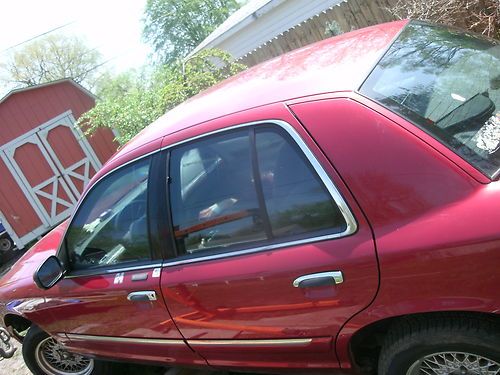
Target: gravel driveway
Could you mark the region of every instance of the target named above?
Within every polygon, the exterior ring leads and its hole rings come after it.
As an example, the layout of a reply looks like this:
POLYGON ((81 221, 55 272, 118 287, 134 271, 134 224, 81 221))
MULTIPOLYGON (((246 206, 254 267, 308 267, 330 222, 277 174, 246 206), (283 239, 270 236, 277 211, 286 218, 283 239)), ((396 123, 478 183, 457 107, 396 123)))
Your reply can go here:
POLYGON ((25 365, 22 356, 20 345, 14 340, 14 344, 17 348, 16 352, 12 358, 0 360, 0 375, 32 375, 25 365))

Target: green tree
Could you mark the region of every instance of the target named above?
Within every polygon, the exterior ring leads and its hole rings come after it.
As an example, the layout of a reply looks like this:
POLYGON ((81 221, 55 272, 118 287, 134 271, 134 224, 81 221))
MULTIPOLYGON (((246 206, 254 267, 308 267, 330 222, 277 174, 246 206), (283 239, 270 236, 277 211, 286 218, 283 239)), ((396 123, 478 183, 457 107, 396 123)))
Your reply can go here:
POLYGON ((148 0, 146 4, 143 35, 145 39, 153 46, 160 62, 169 63, 186 56, 191 51, 212 32, 215 28, 226 20, 230 14, 239 8, 237 0, 214 0, 210 1, 200 0, 148 0))
POLYGON ((80 117, 79 123, 89 134, 100 127, 108 127, 118 130, 117 142, 124 144, 144 128, 166 112, 183 102, 190 97, 246 68, 244 65, 233 62, 230 55, 218 50, 206 50, 188 60, 185 64, 177 63, 163 66, 151 72, 130 72, 102 81, 106 83, 99 86, 97 93, 99 99, 95 107, 80 117))
POLYGON ((36 40, 13 52, 5 63, 0 64, 4 76, 3 80, 21 86, 29 86, 64 78, 70 78, 90 89, 94 86, 98 69, 102 64, 101 55, 97 50, 89 48, 81 38, 54 34, 36 40))

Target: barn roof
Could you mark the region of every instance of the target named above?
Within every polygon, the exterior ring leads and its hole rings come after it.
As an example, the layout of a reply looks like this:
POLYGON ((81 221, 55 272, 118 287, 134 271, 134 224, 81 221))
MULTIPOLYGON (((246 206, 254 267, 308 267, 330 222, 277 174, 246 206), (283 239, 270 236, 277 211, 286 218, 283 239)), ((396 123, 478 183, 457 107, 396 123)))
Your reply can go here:
POLYGON ((49 86, 60 84, 64 82, 70 83, 89 96, 96 99, 95 95, 85 88, 70 78, 65 78, 53 81, 36 85, 30 86, 14 89, 9 92, 3 97, 0 100, 0 104, 2 103, 12 96, 16 94, 36 89, 49 86))
POLYGON ((188 55, 187 59, 202 50, 209 48, 217 48, 225 50, 237 59, 245 55, 286 31, 306 20, 346 0, 252 0, 234 13, 223 23, 217 28, 188 55))

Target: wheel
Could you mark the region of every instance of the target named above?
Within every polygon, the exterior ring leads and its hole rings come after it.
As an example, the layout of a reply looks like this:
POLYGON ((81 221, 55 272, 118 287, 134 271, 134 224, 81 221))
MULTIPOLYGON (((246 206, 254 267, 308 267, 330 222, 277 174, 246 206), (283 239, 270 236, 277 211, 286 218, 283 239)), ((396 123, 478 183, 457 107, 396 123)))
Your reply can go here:
POLYGON ((14 244, 13 240, 10 237, 6 236, 1 238, 0 239, 0 251, 5 252, 12 250, 14 248, 14 244))
POLYGON ((67 351, 54 339, 38 327, 33 325, 28 331, 23 341, 22 352, 25 363, 34 375, 90 375, 109 374, 107 363, 98 361, 76 354, 71 353, 67 351))
POLYGON ((434 317, 407 318, 401 321, 391 328, 386 337, 381 350, 378 371, 378 375, 500 375, 500 328, 498 323, 494 320, 473 317, 462 314, 442 315, 438 314, 434 317))

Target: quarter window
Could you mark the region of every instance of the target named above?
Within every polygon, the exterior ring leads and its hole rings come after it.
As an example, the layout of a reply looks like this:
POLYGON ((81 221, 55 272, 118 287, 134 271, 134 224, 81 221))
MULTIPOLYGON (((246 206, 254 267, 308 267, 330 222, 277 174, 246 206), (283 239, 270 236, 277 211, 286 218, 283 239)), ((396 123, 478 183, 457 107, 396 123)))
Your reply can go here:
POLYGON ((218 252, 293 240, 346 232, 347 223, 338 207, 303 153, 287 133, 276 126, 261 125, 213 136, 178 147, 171 151, 169 191, 176 244, 181 253, 218 252))
POLYGON ((150 159, 146 158, 124 167, 113 173, 97 183, 87 195, 74 217, 66 234, 65 243, 69 258, 73 269, 78 270, 131 262, 143 261, 151 259, 147 223, 147 196, 150 159))
POLYGON ((345 231, 347 226, 342 214, 317 175, 313 170, 300 150, 282 132, 272 128, 265 128, 256 130, 256 139, 258 159, 266 207, 271 225, 273 236, 277 238, 294 238, 309 234, 319 235, 345 231))

